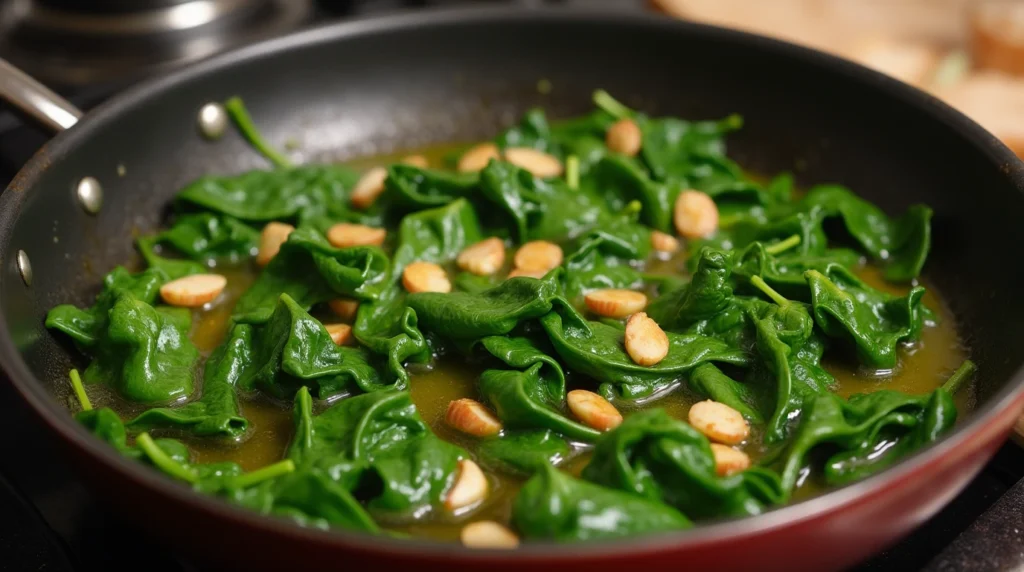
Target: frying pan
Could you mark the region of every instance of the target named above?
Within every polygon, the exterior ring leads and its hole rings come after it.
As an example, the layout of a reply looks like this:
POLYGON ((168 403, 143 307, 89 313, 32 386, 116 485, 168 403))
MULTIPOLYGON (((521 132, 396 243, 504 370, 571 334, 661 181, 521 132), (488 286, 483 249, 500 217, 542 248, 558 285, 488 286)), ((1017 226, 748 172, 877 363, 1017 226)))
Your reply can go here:
MULTIPOLYGON (((0 198, 0 362, 12 385, 65 449, 86 480, 114 509, 199 563, 256 569, 355 566, 520 570, 527 566, 556 566, 562 570, 609 570, 643 566, 830 569, 847 567, 892 542, 937 511, 967 483, 1006 438, 1024 402, 1018 328, 1024 320, 1024 299, 1019 294, 1024 268, 1015 258, 1024 236, 1024 166, 990 134, 937 100, 865 68, 810 50, 744 33, 638 15, 473 9, 341 23, 254 45, 142 84, 75 121, 73 107, 50 102, 74 127, 62 132, 34 156, 0 198), (182 185, 203 174, 236 172, 268 166, 234 132, 213 143, 199 136, 194 118, 203 104, 240 94, 265 135, 279 147, 294 139, 302 161, 330 160, 435 142, 488 138, 531 105, 543 105, 556 117, 583 112, 598 86, 653 114, 713 119, 735 111, 745 115, 745 129, 729 139, 730 151, 745 167, 764 173, 793 170, 801 183, 840 182, 894 213, 920 201, 934 207, 934 244, 926 272, 949 300, 980 369, 975 390, 977 406, 948 437, 881 474, 824 495, 753 518, 714 523, 690 531, 592 545, 531 545, 513 553, 474 552, 455 546, 304 529, 205 498, 119 455, 77 426, 67 411, 66 374, 76 355, 43 328, 44 312, 59 302, 90 303, 106 270, 133 258, 132 236, 158 228, 163 208, 182 185), (83 177, 94 177, 103 191, 102 207, 95 215, 84 209, 76 191, 83 177), (545 96, 535 88, 539 79, 549 80, 554 89, 545 96)), ((8 75, 3 92, 44 100, 25 78, 8 75)))

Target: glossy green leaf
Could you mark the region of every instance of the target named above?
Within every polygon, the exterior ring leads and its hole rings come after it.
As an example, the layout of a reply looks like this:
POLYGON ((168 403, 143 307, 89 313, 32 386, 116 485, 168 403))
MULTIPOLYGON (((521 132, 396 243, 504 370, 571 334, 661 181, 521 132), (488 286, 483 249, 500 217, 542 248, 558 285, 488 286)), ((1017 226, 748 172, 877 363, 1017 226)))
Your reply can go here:
POLYGON ((676 510, 660 502, 574 478, 547 465, 524 484, 513 504, 512 523, 524 539, 564 542, 607 539, 690 528, 691 522, 676 510))
POLYGON ((571 439, 581 441, 595 441, 600 433, 586 426, 571 420, 562 412, 565 400, 565 379, 560 365, 541 349, 537 341, 524 337, 492 336, 483 339, 480 343, 489 353, 516 370, 488 369, 481 374, 479 381, 480 394, 493 408, 506 427, 514 429, 551 429, 571 439))
POLYGON ((564 292, 568 299, 575 300, 590 290, 606 288, 629 289, 641 288, 643 280, 637 266, 647 260, 651 252, 650 232, 648 228, 635 222, 635 213, 628 210, 621 215, 612 217, 597 227, 589 231, 578 239, 579 246, 565 257, 564 292))
POLYGON ((598 322, 588 322, 570 307, 562 306, 542 317, 540 321, 560 359, 569 370, 583 374, 607 386, 602 390, 606 397, 618 395, 629 400, 649 396, 684 380, 687 373, 701 363, 716 362, 746 365, 750 359, 744 352, 721 341, 701 335, 668 333, 670 349, 666 358, 652 366, 641 366, 634 363, 625 350, 622 343, 624 332, 622 328, 598 322))
POLYGON ((281 296, 273 313, 266 323, 253 327, 251 338, 251 357, 235 383, 246 390, 258 389, 280 398, 292 397, 301 387, 310 387, 321 398, 340 393, 358 391, 368 392, 386 388, 385 381, 373 364, 371 354, 362 348, 340 347, 335 344, 323 324, 313 318, 298 304, 286 294, 281 296))
POLYGON ((438 507, 454 481, 458 460, 467 456, 462 449, 437 438, 419 416, 407 392, 384 391, 341 400, 318 415, 313 415, 308 394, 303 389, 296 398, 297 429, 288 455, 300 468, 317 464, 331 473, 351 471, 354 463, 367 473, 360 478, 361 487, 355 496, 367 502, 368 509, 407 514, 423 507, 438 507))
POLYGON ((765 305, 753 306, 748 310, 756 331, 756 350, 761 358, 759 370, 766 375, 761 376, 761 383, 772 382, 775 398, 774 409, 765 429, 764 441, 769 444, 779 442, 787 436, 792 420, 798 418, 805 404, 818 396, 828 393, 834 383, 834 378, 819 365, 824 348, 813 331, 814 324, 806 308, 801 303, 787 302, 782 305, 765 305))
POLYGON ((673 419, 660 408, 633 414, 598 442, 591 461, 583 471, 583 479, 612 488, 630 492, 651 501, 662 502, 678 509, 690 518, 698 519, 759 514, 782 499, 783 493, 777 476, 771 471, 755 468, 727 477, 717 477, 715 470, 715 461, 707 438, 686 423, 673 419))
POLYGON ((429 169, 425 169, 403 164, 389 165, 385 194, 380 197, 381 201, 392 207, 419 209, 444 206, 459 198, 468 197, 474 193, 478 187, 479 177, 477 173, 458 173, 429 169))
POLYGON ((781 471, 782 479, 787 490, 794 487, 813 449, 826 445, 830 455, 825 462, 825 480, 832 485, 844 484, 873 474, 890 466, 913 451, 937 440, 951 429, 956 419, 956 408, 949 393, 941 388, 930 394, 914 396, 884 389, 873 393, 855 395, 845 400, 833 394, 823 395, 811 402, 804 413, 784 459, 781 471))
POLYGON ((255 356, 252 341, 252 325, 236 325, 227 340, 210 357, 206 362, 201 398, 180 407, 147 409, 127 424, 128 428, 137 431, 145 431, 155 428, 174 428, 187 431, 196 436, 218 435, 233 438, 241 437, 248 428, 248 421, 240 415, 235 387, 241 375, 251 367, 255 356))
POLYGON ((85 350, 94 347, 105 334, 109 320, 109 312, 122 293, 127 293, 141 301, 151 304, 156 301, 160 288, 168 279, 165 273, 158 269, 151 269, 135 274, 119 266, 105 276, 103 288, 92 306, 82 309, 67 304, 58 306, 49 311, 46 321, 46 327, 59 330, 71 337, 79 347, 85 350))
POLYGON ((335 248, 329 244, 323 234, 310 227, 300 227, 293 231, 276 256, 272 259, 258 278, 236 303, 233 318, 236 322, 261 323, 269 318, 282 294, 286 294, 304 309, 336 297, 349 297, 365 300, 377 299, 389 285, 390 261, 383 251, 375 247, 335 248))
POLYGON ((477 454, 481 463, 488 469, 502 472, 515 476, 529 476, 548 465, 557 465, 568 458, 570 451, 569 445, 554 432, 547 430, 540 431, 515 431, 482 441, 477 448, 477 454))
POLYGON ((276 220, 295 220, 301 215, 330 209, 335 205, 347 204, 348 193, 359 178, 358 173, 346 167, 309 165, 269 171, 251 171, 239 175, 223 177, 204 177, 190 184, 179 193, 176 200, 181 204, 199 208, 226 215, 248 222, 268 222, 276 220))
POLYGON ((229 216, 203 212, 178 216, 170 228, 156 235, 155 242, 169 245, 184 256, 197 261, 208 262, 224 260, 231 261, 248 259, 258 247, 260 238, 260 231, 229 216))
POLYGON ((508 334, 521 322, 542 316, 551 311, 553 299, 560 293, 559 272, 553 272, 541 280, 519 277, 506 280, 493 288, 478 294, 455 292, 447 294, 431 293, 416 293, 408 297, 408 305, 415 310, 420 319, 421 326, 445 338, 467 340, 476 340, 488 336, 508 334))
POLYGON ((503 161, 492 160, 480 173, 480 188, 481 196, 499 208, 508 219, 516 222, 511 233, 521 243, 533 240, 563 241, 572 238, 589 229, 610 215, 604 202, 592 193, 579 190, 571 190, 562 178, 546 180, 534 177, 530 172, 503 161))
POLYGON ((905 341, 913 341, 919 338, 926 312, 921 302, 924 292, 922 287, 914 287, 907 296, 895 297, 867 287, 846 270, 833 267, 830 273, 832 279, 815 270, 806 271, 805 276, 810 286, 814 320, 826 335, 847 340, 855 346, 857 355, 861 363, 878 368, 891 368, 896 366, 898 359, 897 351, 899 344, 905 341))
POLYGON ((85 383, 102 383, 108 385, 129 401, 145 404, 161 404, 184 399, 192 393, 194 366, 199 353, 187 336, 191 327, 191 315, 187 309, 160 307, 156 308, 128 293, 122 293, 109 311, 109 319, 102 334, 90 351, 95 358, 85 371, 83 377, 85 383))
POLYGON ((821 207, 830 216, 839 217, 843 222, 847 232, 866 253, 883 265, 885 278, 894 281, 909 281, 918 276, 924 264, 930 245, 930 229, 931 209, 922 205, 914 205, 900 218, 892 219, 874 205, 854 195, 849 189, 836 185, 825 185, 812 188, 800 202, 800 208, 807 208, 812 205, 821 207))

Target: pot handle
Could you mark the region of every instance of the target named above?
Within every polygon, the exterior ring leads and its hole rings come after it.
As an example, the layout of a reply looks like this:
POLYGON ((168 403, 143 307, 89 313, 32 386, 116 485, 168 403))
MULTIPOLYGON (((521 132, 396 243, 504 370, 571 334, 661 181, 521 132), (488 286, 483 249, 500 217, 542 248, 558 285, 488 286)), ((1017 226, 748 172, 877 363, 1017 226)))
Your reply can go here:
POLYGON ((5 60, 0 58, 0 98, 13 106, 24 115, 48 130, 55 133, 72 127, 82 117, 82 112, 65 99, 5 60))

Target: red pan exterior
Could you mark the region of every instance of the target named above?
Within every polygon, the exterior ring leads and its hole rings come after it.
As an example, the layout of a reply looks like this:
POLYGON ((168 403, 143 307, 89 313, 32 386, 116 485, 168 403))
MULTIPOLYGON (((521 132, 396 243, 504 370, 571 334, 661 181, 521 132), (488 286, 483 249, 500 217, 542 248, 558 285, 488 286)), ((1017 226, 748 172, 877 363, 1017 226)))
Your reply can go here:
MULTIPOLYGON (((620 570, 626 567, 715 569, 842 569, 898 539, 949 501, 980 469, 1006 437, 1024 403, 1018 325, 1024 321, 1024 301, 1014 285, 1024 283, 1024 265, 1006 263, 1004 249, 1024 246, 1024 167, 1004 146, 963 116, 924 95, 866 69, 791 45, 721 29, 629 16, 488 10, 449 12, 427 17, 399 17, 334 26, 246 48, 141 86, 101 107, 41 151, 0 198, 0 366, 27 404, 62 443, 87 480, 116 510, 195 562, 253 570, 410 566, 420 570, 556 568, 560 570, 620 570), (577 103, 600 81, 615 93, 630 86, 661 101, 683 101, 678 114, 705 117, 740 110, 750 124, 729 146, 753 164, 775 169, 793 156, 806 160, 806 178, 844 181, 895 212, 910 202, 926 202, 936 209, 933 256, 927 269, 951 299, 980 367, 977 408, 950 436, 885 472, 834 492, 753 518, 706 525, 686 532, 595 544, 527 546, 510 554, 470 551, 457 546, 303 529, 206 498, 114 453, 72 421, 52 384, 68 358, 40 326, 45 310, 70 296, 63 285, 98 279, 76 275, 64 261, 86 259, 105 269, 128 258, 130 229, 156 225, 159 209, 180 185, 202 173, 251 168, 244 145, 209 147, 181 120, 205 101, 241 92, 272 138, 298 125, 316 132, 316 122, 283 124, 319 104, 318 93, 363 101, 343 113, 375 115, 374 101, 390 97, 385 113, 405 102, 438 96, 459 97, 430 84, 458 63, 471 70, 457 87, 489 73, 532 88, 538 73, 552 74, 577 103), (112 172, 121 161, 129 165, 126 179, 110 179, 103 213, 91 219, 73 204, 70 182, 85 174, 112 172), (23 248, 32 255, 37 278, 31 288, 24 287, 14 268, 14 253, 23 248), (51 218, 71 235, 60 243, 72 255, 48 246, 51 218)), ((530 100, 506 85, 489 93, 496 99, 530 100)))
POLYGON ((888 480, 877 489, 803 519, 782 520, 779 524, 753 534, 729 536, 706 542, 632 550, 614 555, 582 553, 569 559, 544 556, 510 559, 501 553, 469 559, 454 550, 447 554, 397 554, 371 546, 350 546, 341 551, 337 546, 312 538, 284 536, 248 520, 230 524, 209 517, 189 506, 168 504, 160 492, 142 487, 119 471, 114 471, 73 445, 67 449, 81 465, 91 485, 112 501, 127 520, 137 518, 139 507, 159 506, 162 517, 143 521, 157 537, 168 540, 168 546, 180 546, 198 562, 215 563, 252 571, 294 569, 299 561, 302 566, 381 569, 454 570, 490 570, 494 572, 514 572, 551 567, 566 572, 619 572, 624 569, 760 570, 777 569, 793 570, 794 557, 802 570, 842 570, 887 547, 942 508, 978 473, 1007 437, 1024 402, 1023 395, 1001 414, 973 433, 955 449, 888 480))

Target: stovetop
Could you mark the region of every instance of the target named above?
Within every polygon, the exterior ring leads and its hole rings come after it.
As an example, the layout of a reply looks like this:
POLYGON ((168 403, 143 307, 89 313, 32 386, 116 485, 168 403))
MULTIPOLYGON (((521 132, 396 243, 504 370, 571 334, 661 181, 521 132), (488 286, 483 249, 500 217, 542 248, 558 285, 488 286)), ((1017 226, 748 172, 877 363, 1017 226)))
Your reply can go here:
MULTIPOLYGON (((201 569, 109 512, 77 479, 56 448, 44 435, 44 429, 22 408, 20 400, 7 384, 0 384, 0 571, 40 570, 57 571, 146 569, 153 571, 181 572, 201 569)), ((1009 441, 961 494, 940 513, 896 545, 857 567, 858 571, 933 570, 1024 570, 1024 449, 1009 441)), ((291 23, 296 28, 356 15, 362 16, 403 9, 425 9, 433 6, 459 4, 566 4, 570 8, 612 7, 643 10, 645 2, 626 0, 528 0, 487 2, 479 0, 330 0, 309 3, 305 16, 291 23)), ((0 178, 5 185, 48 136, 7 113, 0 113, 0 178)), ((64 85, 57 89, 79 106, 87 110, 145 74, 126 73, 121 76, 106 76, 100 81, 64 85)), ((186 0, 163 0, 164 4, 185 4, 186 0)), ((6 40, 0 36, 0 52, 6 40)), ((52 0, 48 4, 68 4, 52 0)))

